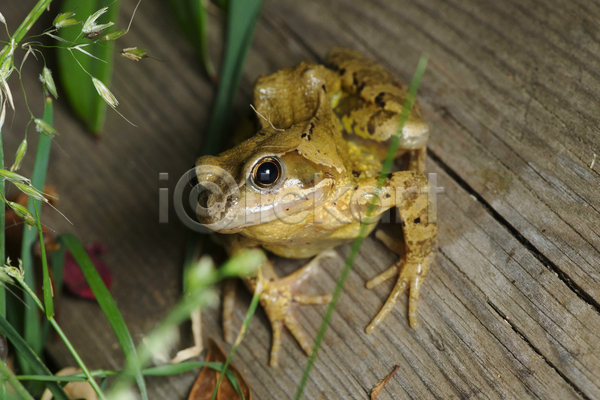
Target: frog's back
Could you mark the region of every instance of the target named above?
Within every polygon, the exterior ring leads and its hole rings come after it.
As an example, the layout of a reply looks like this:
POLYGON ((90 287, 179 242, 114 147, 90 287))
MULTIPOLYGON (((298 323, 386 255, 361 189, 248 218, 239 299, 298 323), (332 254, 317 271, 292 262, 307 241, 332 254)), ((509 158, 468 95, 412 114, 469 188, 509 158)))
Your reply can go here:
MULTIPOLYGON (((384 67, 352 50, 334 47, 329 53, 326 66, 307 62, 259 77, 254 87, 253 98, 257 113, 258 132, 272 127, 277 130, 284 130, 298 123, 310 120, 321 107, 331 108, 337 120, 339 136, 336 140, 340 155, 354 176, 370 177, 379 173, 382 160, 386 158, 391 136, 395 134, 406 97, 406 89, 384 67), (323 90, 327 95, 330 104, 324 105, 320 100, 323 90)), ((429 137, 428 125, 423 119, 418 103, 414 105, 403 131, 396 157, 407 155, 406 168, 424 172, 425 147, 429 137)), ((243 137, 250 137, 251 131, 243 137)))
MULTIPOLYGON (((327 66, 339 74, 341 83, 341 95, 332 97, 334 110, 340 121, 347 140, 354 143, 365 151, 372 152, 380 161, 385 156, 389 140, 396 131, 399 119, 407 94, 405 87, 388 72, 384 67, 352 50, 341 48, 335 48, 330 51, 327 60, 327 66)), ((428 125, 424 120, 418 104, 414 104, 413 108, 403 130, 397 157, 409 150, 424 149, 429 137, 428 125)))

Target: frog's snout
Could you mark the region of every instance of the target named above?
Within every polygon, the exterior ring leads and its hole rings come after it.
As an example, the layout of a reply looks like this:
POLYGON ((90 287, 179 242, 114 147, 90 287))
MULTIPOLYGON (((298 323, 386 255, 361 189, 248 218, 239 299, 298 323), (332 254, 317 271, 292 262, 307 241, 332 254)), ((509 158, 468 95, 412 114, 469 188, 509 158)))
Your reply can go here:
POLYGON ((213 182, 200 181, 196 187, 198 191, 196 213, 199 221, 204 224, 212 224, 219 221, 226 213, 228 208, 228 203, 227 198, 232 199, 232 196, 225 192, 223 190, 217 183, 213 182))
POLYGON ((196 213, 197 218, 203 225, 218 227, 224 218, 225 219, 232 205, 236 202, 239 197, 239 189, 237 184, 233 178, 226 172, 217 166, 204 164, 196 166, 196 184, 194 185, 195 195, 197 196, 196 213))

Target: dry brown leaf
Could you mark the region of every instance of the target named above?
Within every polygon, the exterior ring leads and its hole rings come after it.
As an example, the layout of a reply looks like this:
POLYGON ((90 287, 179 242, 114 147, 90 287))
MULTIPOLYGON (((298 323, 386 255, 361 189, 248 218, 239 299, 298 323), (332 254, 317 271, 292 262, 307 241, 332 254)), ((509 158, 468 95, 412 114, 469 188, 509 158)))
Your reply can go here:
POLYGON ((400 366, 396 365, 393 371, 387 376, 376 384, 371 393, 371 400, 374 400, 378 396, 380 392, 385 386, 397 371, 399 367, 400 366))
MULTIPOLYGON (((87 382, 69 382, 63 387, 66 393, 70 399, 74 399, 97 400, 97 395, 91 385, 87 382)), ((68 367, 61 370, 54 375, 59 376, 64 376, 76 374, 81 372, 81 369, 73 367, 68 367)), ((40 400, 49 400, 53 398, 52 394, 47 388, 43 394, 40 400)))
MULTIPOLYGON (((188 400, 210 400, 218 380, 220 373, 209 367, 204 367, 200 372, 191 390, 188 400)), ((219 362, 224 363, 227 357, 222 348, 213 340, 208 338, 208 349, 205 362, 219 362)), ((221 382, 217 395, 216 400, 240 400, 239 395, 226 377, 224 377, 221 382)), ((242 375, 231 363, 227 368, 237 379, 242 392, 246 400, 252 400, 250 389, 242 375)))

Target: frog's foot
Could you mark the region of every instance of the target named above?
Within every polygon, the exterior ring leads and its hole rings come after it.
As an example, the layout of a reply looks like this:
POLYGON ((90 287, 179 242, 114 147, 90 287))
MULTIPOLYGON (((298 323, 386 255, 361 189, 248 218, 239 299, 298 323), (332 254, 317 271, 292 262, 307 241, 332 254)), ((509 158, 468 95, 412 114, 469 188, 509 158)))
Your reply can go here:
POLYGON ((399 254, 401 258, 386 271, 367 282, 366 287, 370 289, 398 274, 398 280, 391 293, 384 305, 377 315, 366 329, 366 334, 371 334, 381 323, 393 308, 399 296, 409 287, 409 322, 411 327, 415 328, 418 324, 416 312, 420 288, 429 268, 431 257, 429 256, 419 260, 414 260, 406 261, 406 254, 403 253, 404 246, 402 241, 389 236, 382 231, 377 231, 375 236, 379 239, 389 248, 393 251, 399 254))
POLYGON ((301 283, 305 281, 313 272, 316 268, 320 259, 324 257, 333 257, 336 253, 332 250, 327 250, 318 255, 305 266, 293 273, 283 278, 265 276, 263 281, 264 287, 260 297, 260 301, 264 308, 272 326, 273 338, 270 359, 270 367, 278 367, 278 358, 281 342, 281 333, 283 325, 287 328, 297 341, 306 354, 310 355, 312 347, 303 332, 294 312, 297 305, 302 304, 325 304, 331 302, 331 295, 314 296, 301 294, 298 289, 301 283))

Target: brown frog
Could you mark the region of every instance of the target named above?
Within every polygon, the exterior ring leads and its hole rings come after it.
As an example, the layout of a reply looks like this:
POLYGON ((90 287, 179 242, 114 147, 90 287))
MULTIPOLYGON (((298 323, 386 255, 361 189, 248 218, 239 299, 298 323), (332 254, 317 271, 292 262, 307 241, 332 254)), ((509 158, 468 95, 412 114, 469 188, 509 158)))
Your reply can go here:
MULTIPOLYGON (((424 173, 425 151, 429 133, 418 106, 414 106, 404 127, 396 157, 407 157, 407 169, 389 174, 381 190, 376 192, 376 184, 391 137, 395 133, 407 90, 381 66, 351 50, 335 48, 329 53, 326 66, 305 62, 259 78, 254 87, 254 104, 259 122, 253 136, 219 155, 200 157, 196 164, 197 177, 204 189, 196 211, 200 222, 220 233, 219 240, 231 255, 244 248, 258 247, 284 257, 303 258, 318 255, 330 255, 332 247, 353 241, 357 237, 362 223, 368 224, 368 232, 372 231, 383 212, 392 207, 398 207, 404 239, 394 239, 379 232, 377 236, 390 248, 399 253, 400 259, 387 270, 367 283, 369 289, 398 274, 397 284, 381 310, 365 330, 371 334, 390 311, 401 293, 409 287, 409 321, 412 328, 417 325, 416 310, 419 290, 431 262, 438 230, 431 216, 435 213, 428 195, 428 183, 424 173), (377 206, 371 217, 366 215, 368 204, 375 195, 377 206)), ((300 292, 299 285, 314 268, 316 259, 287 277, 279 278, 268 260, 254 276, 243 278, 249 289, 254 290, 260 280, 264 285, 260 300, 272 325, 273 337, 270 365, 277 366, 282 326, 286 326, 308 355, 312 349, 293 312, 296 304, 322 304, 330 301, 330 296, 308 296, 300 292)), ((226 337, 230 330, 229 316, 224 322, 226 337)), ((231 304, 231 295, 224 301, 231 304)))

